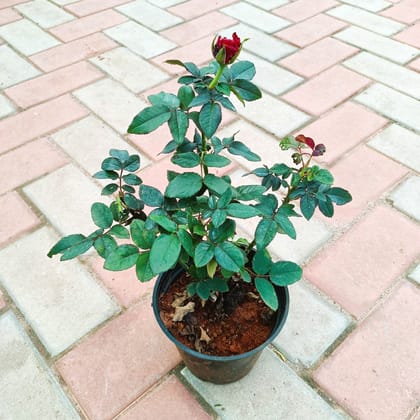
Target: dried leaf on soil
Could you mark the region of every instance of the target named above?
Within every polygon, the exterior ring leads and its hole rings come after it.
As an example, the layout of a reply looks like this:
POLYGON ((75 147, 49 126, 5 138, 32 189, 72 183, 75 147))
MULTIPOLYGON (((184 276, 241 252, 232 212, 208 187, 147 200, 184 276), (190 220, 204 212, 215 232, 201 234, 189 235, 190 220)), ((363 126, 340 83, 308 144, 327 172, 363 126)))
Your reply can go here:
POLYGON ((195 307, 195 303, 194 302, 190 302, 184 306, 180 306, 175 308, 175 313, 173 317, 173 321, 178 322, 178 321, 182 321, 185 316, 189 313, 194 312, 195 307))

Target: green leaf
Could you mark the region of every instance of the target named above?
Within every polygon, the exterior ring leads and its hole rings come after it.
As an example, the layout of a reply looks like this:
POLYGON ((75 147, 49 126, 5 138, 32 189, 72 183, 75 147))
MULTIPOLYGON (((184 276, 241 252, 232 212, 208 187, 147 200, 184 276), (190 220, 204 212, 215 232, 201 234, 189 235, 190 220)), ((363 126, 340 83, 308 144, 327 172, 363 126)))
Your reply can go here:
POLYGON ((168 122, 169 127, 174 141, 178 144, 182 144, 184 142, 189 123, 187 115, 181 110, 177 110, 173 112, 168 122))
POLYGON ((300 201, 300 208, 302 213, 305 218, 305 219, 309 220, 313 215, 315 211, 317 204, 317 199, 308 194, 307 194, 303 196, 302 197, 300 201))
POLYGON ((209 91, 207 90, 205 90, 195 97, 194 97, 189 106, 190 106, 190 108, 206 104, 209 102, 211 97, 209 91))
POLYGON ((173 234, 169 235, 165 234, 161 234, 153 243, 151 250, 150 257, 150 264, 153 272, 157 274, 168 270, 173 267, 176 263, 180 254, 181 250, 181 244, 179 238, 173 234))
POLYGON ((163 215, 153 214, 149 214, 149 218, 169 232, 171 232, 171 233, 176 231, 177 227, 176 223, 167 217, 163 215))
POLYGON ((323 215, 327 217, 332 217, 334 214, 334 209, 332 201, 327 195, 325 201, 319 201, 319 202, 318 206, 323 215))
POLYGON ((271 242, 274 238, 277 232, 277 225, 274 220, 268 219, 262 219, 257 226, 255 233, 255 237, 257 248, 258 250, 266 248, 271 242))
POLYGON ((82 241, 65 250, 62 255, 60 259, 60 261, 64 261, 72 259, 84 253, 88 250, 90 249, 93 244, 93 239, 91 238, 87 238, 82 241))
POLYGON ((266 187, 259 185, 242 185, 244 186, 239 186, 236 190, 239 196, 238 198, 241 200, 246 201, 255 200, 262 196, 262 194, 266 191, 266 187))
POLYGON ((127 132, 133 134, 145 134, 149 133, 153 131, 164 123, 168 121, 171 116, 171 113, 167 106, 161 105, 156 106, 148 107, 141 111, 135 116, 128 129, 127 132))
POLYGON ((296 231, 291 221, 285 216, 279 213, 277 213, 275 217, 275 220, 277 224, 286 235, 293 239, 296 239, 296 231))
POLYGON ((189 256, 193 257, 194 255, 194 248, 193 241, 191 236, 187 231, 183 229, 179 229, 177 233, 178 237, 180 240, 182 246, 185 250, 189 256))
POLYGON ((136 264, 137 259, 138 255, 138 248, 133 245, 120 245, 114 250, 109 254, 105 261, 104 268, 111 271, 122 271, 127 269, 131 267, 136 264))
POLYGON ((334 181, 334 179, 332 175, 328 170, 324 169, 320 169, 315 175, 314 180, 315 180, 323 184, 332 185, 334 181))
POLYGON ((253 258, 252 262, 252 266, 255 273, 259 275, 264 275, 268 273, 271 267, 272 263, 270 255, 266 249, 262 249, 262 250, 256 252, 253 258))
POLYGON ((86 239, 86 236, 85 236, 81 234, 73 234, 62 238, 51 248, 47 255, 50 258, 55 255, 63 252, 67 249, 82 242, 86 239))
POLYGON ((209 174, 204 177, 204 184, 207 186, 209 190, 219 195, 222 195, 229 187, 230 189, 230 184, 223 179, 217 176, 212 174, 209 174))
POLYGON ((231 73, 233 79, 239 79, 250 80, 254 77, 256 72, 255 67, 253 63, 249 61, 237 61, 230 67, 231 73))
POLYGON ((333 202, 340 206, 345 204, 351 201, 352 197, 350 193, 346 190, 338 187, 333 187, 329 189, 325 192, 325 193, 333 202))
POLYGON ((233 84, 234 88, 239 95, 246 101, 253 101, 261 98, 262 95, 260 89, 255 85, 247 80, 240 79, 236 79, 233 84))
POLYGON ((111 226, 113 222, 113 218, 112 213, 109 207, 102 203, 94 203, 91 207, 91 216, 96 226, 100 227, 105 229, 111 226))
POLYGON ((226 207, 231 201, 233 196, 233 192, 231 188, 229 188, 222 194, 217 202, 217 208, 221 209, 226 207))
POLYGON ((142 184, 142 180, 137 175, 133 174, 126 174, 128 175, 124 175, 122 178, 125 183, 129 185, 138 185, 142 184))
POLYGON ((303 146, 303 143, 299 142, 292 136, 287 136, 281 140, 279 145, 282 150, 287 150, 291 148, 293 149, 297 149, 299 147, 303 146))
POLYGON ((259 203, 255 206, 261 214, 265 216, 270 218, 273 217, 274 213, 275 212, 278 205, 278 201, 275 195, 271 194, 267 194, 269 195, 261 196, 259 199, 259 203))
POLYGON ((256 288, 260 295, 262 299, 268 307, 275 311, 278 309, 278 300, 276 292, 274 287, 271 282, 264 278, 257 277, 255 280, 255 284, 256 288))
POLYGON ((231 237, 235 234, 236 226, 235 222, 231 219, 227 219, 223 224, 223 225, 218 228, 214 228, 210 229, 209 234, 209 239, 215 243, 219 243, 231 237))
POLYGON ((230 203, 227 208, 227 212, 230 216, 244 219, 253 217, 258 215, 258 210, 254 207, 247 205, 239 203, 230 203))
POLYGON ((222 117, 220 104, 216 103, 207 103, 201 108, 199 116, 199 123, 203 131, 207 138, 209 138, 215 133, 217 129, 220 124, 222 117))
POLYGON ((217 209, 213 212, 212 217, 212 222, 213 224, 216 228, 221 226, 225 221, 227 216, 227 212, 225 210, 217 209))
POLYGON ((151 252, 148 251, 141 253, 138 256, 136 263, 136 273, 137 277, 141 282, 145 282, 151 280, 155 275, 152 270, 150 264, 150 253, 151 252))
POLYGON ((285 177, 289 176, 291 172, 291 168, 285 164, 283 163, 279 164, 277 164, 273 165, 270 169, 274 174, 281 176, 285 176, 285 177))
POLYGON ((270 278, 273 283, 279 286, 286 286, 292 284, 301 279, 302 275, 302 268, 296 264, 292 262, 288 261, 282 261, 273 263, 270 271, 270 278))
POLYGON ((180 106, 180 102, 179 98, 175 95, 170 93, 162 92, 160 92, 160 93, 148 96, 148 98, 150 102, 153 106, 159 106, 163 105, 171 109, 175 109, 179 107, 180 106))
POLYGON ((105 171, 118 171, 122 169, 122 163, 117 159, 113 157, 108 158, 104 159, 101 165, 101 169, 105 171))
POLYGON ((240 248, 229 242, 224 242, 215 248, 215 258, 219 265, 223 268, 227 270, 235 272, 239 272, 243 267, 245 263, 244 255, 240 248))
POLYGON ((204 157, 203 161, 206 166, 211 167, 224 167, 230 164, 231 160, 223 156, 215 154, 206 154, 204 157))
POLYGON ((134 172, 138 170, 140 166, 140 159, 139 155, 130 155, 128 159, 124 164, 123 166, 126 171, 130 172, 134 172))
POLYGON ((131 209, 136 210, 142 210, 140 209, 144 208, 144 204, 132 194, 125 194, 124 197, 124 201, 127 206, 131 209))
POLYGON ((134 243, 139 247, 143 249, 150 249, 155 239, 155 235, 154 231, 145 228, 145 222, 138 219, 134 219, 130 226, 131 237, 134 243))
POLYGON ((199 297, 203 300, 207 300, 210 296, 211 291, 206 280, 202 281, 197 282, 196 288, 196 292, 199 297))
POLYGON ((140 197, 147 206, 154 207, 158 207, 162 205, 164 198, 160 191, 157 188, 143 184, 142 184, 139 189, 139 195, 140 197))
POLYGON ((130 238, 130 235, 128 229, 121 225, 115 225, 110 229, 109 234, 122 239, 126 239, 130 238))
POLYGON ((115 250, 118 246, 116 240, 112 237, 108 235, 104 235, 104 236, 97 238, 94 243, 94 246, 97 252, 102 258, 106 259, 111 252, 115 250))
POLYGON ((171 161, 175 164, 182 167, 186 168, 190 168, 198 166, 200 163, 200 159, 199 157, 196 153, 192 152, 188 152, 184 153, 177 153, 172 156, 171 161))
POLYGON ((132 194, 136 193, 135 192, 135 191, 134 187, 133 187, 129 185, 122 185, 122 190, 123 190, 132 194))
POLYGON ((184 108, 188 108, 195 95, 193 89, 189 86, 181 86, 179 90, 178 91, 178 95, 177 95, 181 103, 181 104, 184 108))
POLYGON ((200 242, 195 249, 194 256, 194 264, 198 267, 202 267, 206 265, 211 261, 214 256, 215 249, 213 245, 211 243, 207 242, 200 242))
POLYGON ((207 281, 208 287, 213 291, 217 291, 223 293, 228 292, 229 290, 228 284, 226 280, 221 278, 215 277, 208 280, 207 281))
POLYGON ((235 141, 231 143, 231 144, 228 148, 229 152, 234 155, 238 155, 243 157, 249 161, 261 161, 261 158, 256 154, 251 151, 246 145, 239 141, 235 141))
POLYGON ((198 174, 187 172, 176 176, 168 185, 165 192, 165 196, 171 198, 186 198, 191 197, 201 190, 202 186, 202 178, 198 174))
POLYGON ((118 172, 106 170, 102 170, 94 174, 93 177, 97 179, 108 179, 115 180, 119 178, 118 172))
POLYGON ((242 269, 240 272, 242 278, 245 282, 250 283, 251 281, 252 280, 250 275, 246 269, 242 269))
POLYGON ((114 157, 120 161, 122 163, 123 163, 129 158, 129 154, 128 151, 124 150, 115 149, 111 149, 109 152, 110 156, 114 157))

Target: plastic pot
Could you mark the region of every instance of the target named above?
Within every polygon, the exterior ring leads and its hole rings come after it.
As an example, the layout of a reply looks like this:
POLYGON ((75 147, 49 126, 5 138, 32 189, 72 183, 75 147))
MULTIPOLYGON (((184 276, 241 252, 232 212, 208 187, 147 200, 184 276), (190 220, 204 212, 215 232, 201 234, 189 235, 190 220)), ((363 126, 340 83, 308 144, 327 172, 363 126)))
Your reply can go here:
POLYGON ((159 305, 159 297, 167 291, 169 287, 183 272, 183 268, 176 268, 160 275, 159 276, 154 287, 152 303, 154 313, 160 327, 168 338, 175 344, 185 364, 194 375, 203 380, 218 384, 234 382, 245 376, 252 368, 266 346, 272 342, 281 330, 287 318, 289 305, 289 295, 287 287, 279 286, 275 286, 279 302, 279 309, 276 314, 276 319, 274 327, 270 336, 264 343, 252 350, 242 354, 229 356, 214 356, 200 353, 189 348, 177 340, 175 338, 166 327, 161 319, 159 305))

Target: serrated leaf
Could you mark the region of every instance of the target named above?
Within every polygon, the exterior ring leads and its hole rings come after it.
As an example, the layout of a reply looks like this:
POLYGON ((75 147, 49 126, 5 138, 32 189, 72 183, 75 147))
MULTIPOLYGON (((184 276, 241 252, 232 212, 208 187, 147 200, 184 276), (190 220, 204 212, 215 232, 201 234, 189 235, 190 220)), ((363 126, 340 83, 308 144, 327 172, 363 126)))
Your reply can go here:
POLYGON ((128 151, 124 150, 115 149, 111 149, 109 153, 111 157, 115 157, 116 158, 122 163, 123 163, 129 158, 129 154, 128 151))
POLYGON ((125 170, 129 172, 133 172, 137 171, 140 167, 140 159, 139 155, 130 155, 128 159, 124 164, 123 166, 125 170))
POLYGON ((305 218, 305 219, 309 220, 313 215, 315 211, 318 201, 317 199, 313 197, 308 194, 302 196, 300 202, 300 208, 302 213, 305 218))
POLYGON ((262 250, 256 252, 254 255, 252 262, 252 267, 255 273, 259 275, 264 275, 268 273, 271 267, 272 263, 270 255, 266 249, 262 249, 262 250))
POLYGON ((191 197, 201 190, 202 186, 202 178, 197 174, 188 172, 176 176, 168 185, 165 192, 165 196, 171 198, 186 198, 191 197))
POLYGON ((233 194, 231 187, 222 194, 217 202, 217 208, 221 209, 226 207, 230 202, 232 200, 233 194))
POLYGON ((107 185, 102 189, 101 194, 102 195, 110 195, 114 193, 118 189, 118 185, 113 183, 107 185))
POLYGON ((136 193, 135 192, 135 191, 134 187, 133 187, 129 185, 122 185, 122 190, 132 194, 136 193))
POLYGON ((179 145, 184 142, 189 123, 187 115, 181 110, 175 110, 172 114, 168 122, 169 127, 174 141, 179 145))
POLYGON ((108 235, 104 235, 104 236, 97 238, 94 242, 94 246, 97 252, 102 258, 106 259, 109 254, 118 247, 116 240, 112 237, 108 235))
POLYGON ((350 193, 346 190, 338 187, 333 187, 328 189, 325 193, 333 202, 340 206, 345 204, 351 201, 352 197, 350 193))
POLYGON ((178 91, 178 97, 181 103, 181 104, 184 108, 188 108, 195 95, 193 89, 189 86, 181 86, 179 90, 178 91))
POLYGON ((138 248, 133 245, 121 245, 111 252, 106 259, 104 264, 104 268, 111 271, 122 271, 132 267, 136 262, 138 255, 138 248))
MULTIPOLYGON (((214 228, 210 229, 209 234, 209 239, 215 243, 219 243, 232 237, 235 233, 236 227, 236 223, 231 219, 227 219, 223 224, 223 225, 218 228, 214 228)), ((204 234, 206 233, 205 231, 204 234)))
POLYGON ((93 243, 93 239, 91 238, 87 238, 80 242, 81 243, 76 244, 71 247, 67 248, 62 254, 60 261, 64 261, 72 259, 84 253, 90 249, 92 247, 93 243))
POLYGON ((250 80, 254 77, 256 72, 255 67, 253 63, 249 61, 236 61, 230 68, 231 74, 233 79, 239 79, 250 80))
POLYGON ((233 83, 234 88, 239 95, 246 101, 253 101, 261 98, 262 95, 260 90, 256 85, 252 83, 247 80, 240 79, 236 79, 233 83))
POLYGON ((296 264, 292 262, 288 261, 281 261, 272 264, 270 271, 270 278, 273 283, 280 286, 286 286, 292 284, 301 279, 302 275, 302 268, 296 264))
POLYGON ((168 107, 163 105, 156 106, 148 107, 141 111, 136 115, 128 128, 127 132, 133 134, 145 134, 149 133, 153 131, 164 123, 168 121, 171 116, 171 113, 168 107))
POLYGON ((73 234, 62 238, 51 248, 47 255, 50 258, 55 255, 63 252, 67 249, 82 242, 86 239, 86 236, 81 234, 73 234))
POLYGON ((274 238, 277 232, 277 225, 274 220, 270 219, 262 219, 258 224, 255 233, 255 238, 257 249, 258 250, 266 248, 271 242, 274 238))
POLYGON ((145 228, 145 222, 136 218, 131 224, 130 227, 131 238, 136 245, 143 249, 150 249, 155 239, 155 234, 153 230, 149 230, 145 228))
POLYGON ((314 180, 319 182, 323 184, 332 185, 334 181, 334 179, 332 175, 328 170, 324 169, 320 169, 315 175, 314 180))
POLYGON ((204 177, 204 183, 209 189, 210 190, 219 195, 222 195, 229 187, 230 189, 230 184, 223 179, 217 176, 212 174, 209 174, 204 177))
POLYGON ((196 153, 192 152, 188 152, 184 153, 177 153, 172 156, 171 161, 175 164, 182 167, 186 168, 190 168, 198 166, 200 163, 200 159, 199 157, 196 153))
POLYGON ((164 198, 162 194, 157 188, 143 184, 142 184, 139 189, 139 195, 140 197, 147 206, 154 207, 158 207, 162 205, 164 198))
POLYGON ((227 149, 231 154, 241 156, 250 161, 256 162, 257 161, 261 161, 261 158, 256 154, 251 151, 246 145, 239 141, 233 141, 227 149))
POLYGON ((136 273, 137 277, 141 282, 145 282, 151 280, 155 275, 152 270, 150 264, 150 253, 151 252, 148 251, 141 253, 138 256, 136 263, 136 273))
POLYGON ((243 253, 238 247, 233 244, 229 242, 223 242, 215 248, 215 258, 219 265, 223 268, 230 271, 235 272, 239 272, 243 267, 245 263, 245 259, 243 253))
POLYGON ((227 208, 227 212, 230 216, 245 219, 253 217, 258 215, 258 210, 254 207, 247 205, 239 203, 230 203, 227 208))
POLYGON ((101 169, 105 171, 118 171, 122 169, 122 164, 117 158, 113 157, 109 157, 109 158, 104 159, 101 165, 101 169))
POLYGON ((215 133, 217 129, 220 124, 222 117, 220 105, 217 103, 207 103, 201 108, 199 116, 199 122, 200 126, 207 138, 211 138, 211 136, 215 133))
POLYGON ((287 177, 291 172, 291 168, 285 164, 281 163, 282 164, 277 164, 273 165, 270 169, 274 174, 287 177))
POLYGON ((141 178, 134 174, 126 174, 128 175, 124 175, 122 178, 125 183, 129 185, 140 185, 142 182, 141 178))
POLYGON ((227 212, 225 210, 217 209, 213 212, 212 217, 212 222, 213 224, 216 228, 221 226, 225 221, 227 216, 227 212))
POLYGON ((144 208, 144 204, 132 194, 127 193, 127 194, 124 195, 124 201, 127 206, 131 209, 136 210, 140 210, 144 208))
POLYGON ((206 90, 202 92, 201 92, 196 96, 193 98, 189 105, 190 109, 191 108, 209 103, 211 97, 209 92, 206 90))
POLYGON ((274 287, 270 281, 264 278, 258 277, 255 280, 255 285, 257 290, 265 304, 270 308, 275 311, 278 309, 278 298, 274 287))
POLYGON ((179 107, 180 103, 180 101, 178 97, 172 93, 160 92, 160 93, 148 96, 148 98, 150 102, 153 106, 159 106, 163 105, 171 109, 175 109, 179 107))
POLYGON ((291 221, 285 216, 279 213, 277 213, 275 217, 275 220, 277 224, 286 235, 293 239, 296 239, 296 231, 291 221))
POLYGON ((196 288, 196 292, 199 297, 203 300, 207 300, 210 296, 211 291, 206 280, 201 281, 197 282, 196 288))
POLYGON ((166 230, 171 233, 176 231, 177 227, 176 223, 167 217, 163 215, 153 214, 149 214, 149 219, 154 221, 157 224, 166 230))
POLYGON ((106 170, 101 170, 103 171, 99 171, 94 174, 93 177, 97 179, 108 179, 115 180, 119 178, 119 176, 117 172, 106 170))
POLYGON ((215 249, 213 245, 211 243, 207 242, 201 242, 196 246, 194 254, 194 264, 198 267, 203 267, 209 263, 212 259, 214 256, 215 249))
POLYGON ((183 229, 179 229, 177 233, 178 237, 180 240, 182 246, 189 256, 193 257, 194 255, 194 248, 193 241, 191 236, 187 231, 183 229))
POLYGON ((262 194, 266 191, 266 187, 259 185, 244 185, 236 188, 236 190, 238 194, 240 200, 246 201, 255 200, 262 196, 262 194))
POLYGON ((153 271, 156 274, 167 271, 175 265, 178 259, 178 257, 181 251, 181 244, 179 238, 173 234, 169 235, 165 234, 161 234, 160 236, 155 239, 152 246, 150 256, 150 264, 153 271))
POLYGON ((131 237, 127 228, 121 225, 115 225, 110 229, 109 234, 117 237, 123 239, 127 239, 131 237))
POLYGON ((223 156, 215 154, 206 154, 204 157, 203 161, 206 166, 211 167, 224 167, 230 164, 231 160, 223 156))
POLYGON ((109 207, 102 203, 94 203, 91 207, 91 215, 92 219, 96 226, 100 227, 105 229, 111 226, 113 222, 113 216, 111 211, 109 207))
POLYGON ((325 201, 319 201, 318 206, 322 214, 327 217, 332 217, 334 214, 334 209, 332 201, 327 195, 325 201))

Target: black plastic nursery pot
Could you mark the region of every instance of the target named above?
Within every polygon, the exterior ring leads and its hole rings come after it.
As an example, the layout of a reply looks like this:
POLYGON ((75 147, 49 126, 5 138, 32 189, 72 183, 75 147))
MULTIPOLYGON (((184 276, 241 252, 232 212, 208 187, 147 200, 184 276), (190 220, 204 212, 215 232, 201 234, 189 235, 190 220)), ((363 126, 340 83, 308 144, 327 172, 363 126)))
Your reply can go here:
POLYGON ((252 368, 266 346, 272 342, 280 332, 287 318, 289 306, 289 295, 287 287, 279 286, 275 287, 279 302, 279 309, 276 314, 276 319, 274 327, 270 336, 264 343, 252 350, 242 354, 230 356, 214 356, 201 353, 187 347, 176 339, 165 326, 160 316, 159 297, 167 291, 172 283, 183 273, 183 268, 175 268, 159 275, 154 288, 152 303, 154 313, 158 323, 165 334, 176 346, 185 364, 194 375, 203 380, 218 384, 234 382, 245 376, 252 368))

